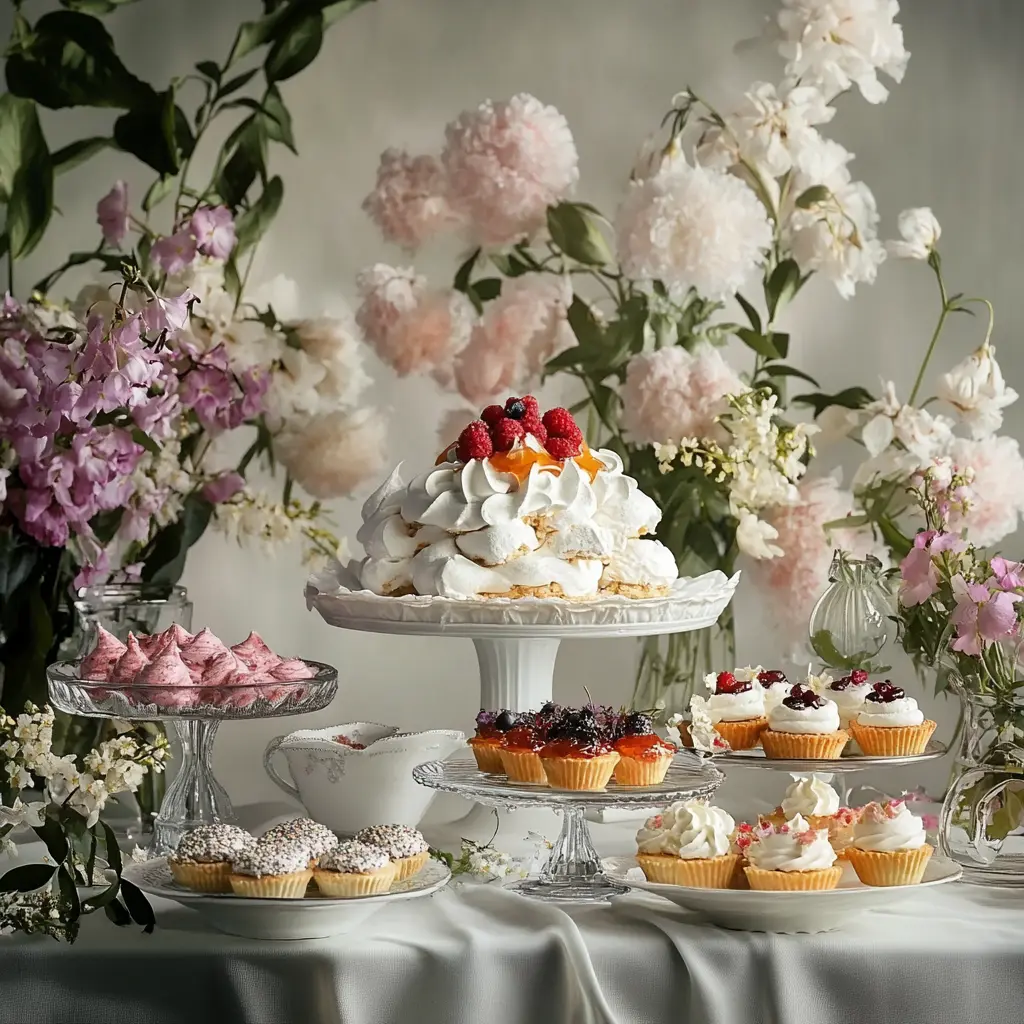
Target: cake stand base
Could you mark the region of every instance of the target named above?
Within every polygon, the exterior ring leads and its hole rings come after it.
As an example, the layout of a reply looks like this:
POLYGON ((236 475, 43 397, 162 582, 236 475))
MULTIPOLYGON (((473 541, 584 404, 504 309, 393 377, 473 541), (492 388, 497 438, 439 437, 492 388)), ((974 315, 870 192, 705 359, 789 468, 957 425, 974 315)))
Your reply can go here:
POLYGON ((613 882, 602 876, 597 878, 578 881, 564 880, 550 880, 542 877, 530 878, 505 884, 504 888, 524 896, 550 902, 575 903, 603 903, 629 892, 631 887, 613 882))

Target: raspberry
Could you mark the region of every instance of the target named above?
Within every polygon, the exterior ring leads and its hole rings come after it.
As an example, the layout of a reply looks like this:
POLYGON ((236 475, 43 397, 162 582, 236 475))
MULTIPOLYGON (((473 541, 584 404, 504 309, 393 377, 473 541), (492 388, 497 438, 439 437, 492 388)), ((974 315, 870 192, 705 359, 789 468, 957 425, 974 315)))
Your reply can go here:
POLYGON ((457 453, 460 461, 466 463, 473 459, 484 459, 493 454, 494 448, 487 424, 480 419, 469 424, 460 434, 457 444, 457 453))
POLYGON ((535 397, 531 395, 527 395, 520 399, 525 407, 526 411, 526 416, 535 418, 539 420, 540 417, 539 404, 535 397))
POLYGON ((505 412, 502 406, 496 405, 490 405, 484 409, 481 415, 481 419, 488 425, 493 427, 496 423, 505 418, 505 412))
POLYGON ((521 440, 525 435, 525 431, 521 422, 513 419, 503 419, 492 428, 493 446, 495 451, 508 451, 514 446, 517 440, 521 440))
POLYGON ((538 417, 527 412, 523 419, 519 421, 522 425, 527 434, 532 434, 542 445, 547 443, 548 436, 547 431, 538 417))
POLYGON ((564 461, 580 454, 580 447, 579 442, 573 441, 566 438, 549 436, 545 443, 545 447, 548 453, 553 457, 559 460, 564 461))
POLYGON ((569 411, 563 408, 554 408, 546 412, 542 418, 542 422, 551 437, 562 438, 576 441, 577 445, 582 443, 583 435, 569 411))

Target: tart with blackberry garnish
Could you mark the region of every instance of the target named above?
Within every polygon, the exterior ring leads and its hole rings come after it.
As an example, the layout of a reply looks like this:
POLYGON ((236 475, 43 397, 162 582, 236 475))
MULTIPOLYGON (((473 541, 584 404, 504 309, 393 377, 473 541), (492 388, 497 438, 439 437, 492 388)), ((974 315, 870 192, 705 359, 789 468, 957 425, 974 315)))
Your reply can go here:
POLYGON ((926 718, 914 698, 907 697, 903 689, 888 681, 876 683, 866 696, 860 714, 849 724, 854 737, 864 754, 875 756, 905 756, 923 753, 937 723, 926 718))
POLYGON ((505 733, 498 751, 502 768, 510 781, 543 785, 547 785, 547 778, 537 752, 546 744, 547 728, 540 715, 522 715, 516 725, 505 733))
POLYGON ((500 774, 504 771, 500 755, 500 749, 504 735, 518 723, 519 715, 509 710, 489 711, 481 709, 476 719, 476 734, 467 741, 473 752, 479 769, 483 772, 491 774, 500 774))
POLYGON ((655 733, 652 718, 648 713, 634 711, 621 716, 618 722, 613 748, 621 757, 614 770, 614 778, 618 784, 626 786, 647 786, 656 785, 663 781, 676 750, 674 745, 663 740, 655 733))
POLYGON ((751 749, 756 746, 762 732, 768 724, 765 714, 764 690, 752 677, 743 678, 744 673, 723 672, 706 676, 705 682, 711 692, 706 709, 717 731, 733 750, 751 749))
POLYGON ((578 710, 568 710, 549 727, 546 744, 538 751, 549 785, 556 789, 579 791, 595 791, 605 789, 621 756, 613 749, 611 737, 602 731, 592 708, 585 707, 578 710))
POLYGON ((837 705, 808 687, 796 683, 788 694, 768 715, 768 726, 759 736, 766 755, 770 758, 820 759, 838 758, 849 739, 849 734, 841 729, 837 705))

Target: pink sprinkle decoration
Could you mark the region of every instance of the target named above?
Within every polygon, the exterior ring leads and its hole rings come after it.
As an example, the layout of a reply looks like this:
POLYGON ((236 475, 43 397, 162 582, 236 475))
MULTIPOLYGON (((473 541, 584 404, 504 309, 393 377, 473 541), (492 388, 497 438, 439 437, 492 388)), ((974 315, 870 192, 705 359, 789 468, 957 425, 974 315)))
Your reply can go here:
POLYGON ((746 833, 738 835, 735 842, 737 848, 740 852, 745 854, 750 847, 757 841, 755 836, 751 834, 746 833))
POLYGON ((879 823, 886 819, 886 815, 881 805, 876 802, 872 802, 864 806, 861 813, 861 820, 871 823, 879 823))
POLYGON ((737 826, 737 832, 743 834, 753 834, 754 830, 754 826, 749 823, 743 822, 737 826))
POLYGON ((651 826, 654 828, 663 828, 663 817, 660 813, 651 819, 651 826))
POLYGON ((818 838, 817 830, 809 829, 794 836, 797 843, 803 846, 808 846, 814 843, 818 838))
POLYGON ((778 827, 776 831, 781 834, 785 834, 789 833, 790 829, 789 824, 783 824, 778 827))

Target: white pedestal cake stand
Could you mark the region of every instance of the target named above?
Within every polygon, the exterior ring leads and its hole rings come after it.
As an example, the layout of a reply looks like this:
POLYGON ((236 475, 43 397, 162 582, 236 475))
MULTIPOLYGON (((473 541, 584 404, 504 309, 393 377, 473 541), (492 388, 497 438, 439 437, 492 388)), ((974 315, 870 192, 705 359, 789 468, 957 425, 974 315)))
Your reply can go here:
MULTIPOLYGON (((341 628, 387 634, 467 638, 474 642, 480 669, 480 707, 485 709, 536 710, 552 698, 554 664, 561 639, 638 637, 699 630, 713 625, 734 595, 740 573, 730 578, 717 571, 676 581, 668 596, 638 600, 613 595, 589 602, 534 598, 474 600, 412 596, 386 598, 358 588, 358 582, 338 564, 309 578, 305 590, 307 606, 318 611, 328 624, 341 628)), ((517 852, 525 847, 529 830, 551 838, 560 827, 553 811, 522 802, 519 809, 503 815, 496 845, 507 852, 517 852)), ((493 804, 476 803, 468 815, 452 826, 456 849, 459 836, 486 843, 494 834, 493 804)))

